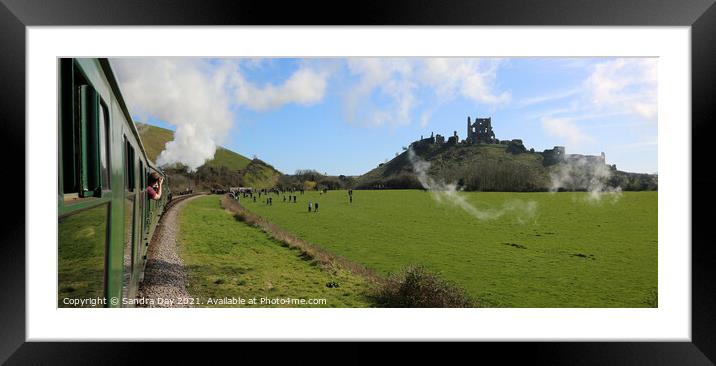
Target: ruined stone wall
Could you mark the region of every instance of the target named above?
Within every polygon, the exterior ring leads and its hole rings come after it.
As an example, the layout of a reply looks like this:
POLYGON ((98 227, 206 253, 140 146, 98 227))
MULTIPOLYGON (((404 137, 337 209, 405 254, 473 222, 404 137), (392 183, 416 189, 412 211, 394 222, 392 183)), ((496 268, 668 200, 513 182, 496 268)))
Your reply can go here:
POLYGON ((552 149, 547 149, 542 152, 543 158, 543 163, 545 166, 549 165, 553 165, 564 161, 566 156, 565 152, 565 148, 562 146, 556 146, 552 149))

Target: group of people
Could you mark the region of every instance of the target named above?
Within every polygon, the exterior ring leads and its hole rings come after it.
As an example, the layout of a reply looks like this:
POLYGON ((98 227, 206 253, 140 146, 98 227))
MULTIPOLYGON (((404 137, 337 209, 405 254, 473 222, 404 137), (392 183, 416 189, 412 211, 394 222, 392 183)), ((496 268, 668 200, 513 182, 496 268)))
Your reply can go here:
MULTIPOLYGON (((246 197, 252 198, 254 203, 257 202, 257 196, 260 198, 262 194, 266 196, 265 200, 265 204, 271 206, 273 203, 273 198, 269 197, 269 193, 274 193, 278 195, 281 193, 291 193, 300 192, 300 194, 303 194, 303 190, 291 190, 283 191, 276 189, 269 190, 258 190, 255 195, 253 192, 244 192, 243 195, 246 199, 246 197)), ((283 194, 283 202, 293 203, 297 203, 297 195, 289 195, 283 194)), ((308 201, 308 212, 318 212, 319 204, 318 202, 308 201)), ((348 193, 349 201, 352 205, 353 199, 353 189, 350 189, 346 192, 348 193)), ((235 194, 234 197, 238 202, 240 194, 235 194)), ((325 191, 320 193, 326 193, 325 191)))
MULTIPOLYGON (((298 196, 292 195, 294 196, 289 195, 288 197, 288 201, 289 203, 291 202, 296 203, 297 197, 298 196)), ((287 199, 285 195, 283 197, 283 201, 286 202, 287 202, 287 199)))
MULTIPOLYGON (((318 212, 319 203, 310 201, 308 203, 308 212, 318 212)), ((288 196, 288 200, 289 204, 291 202, 296 203, 297 201, 297 196, 295 195, 290 195, 288 196)), ((271 206, 273 202, 272 197, 266 197, 265 204, 271 206)), ((285 194, 283 197, 283 203, 287 202, 287 197, 285 194)), ((254 202, 256 202, 256 198, 254 195, 253 198, 254 202)))

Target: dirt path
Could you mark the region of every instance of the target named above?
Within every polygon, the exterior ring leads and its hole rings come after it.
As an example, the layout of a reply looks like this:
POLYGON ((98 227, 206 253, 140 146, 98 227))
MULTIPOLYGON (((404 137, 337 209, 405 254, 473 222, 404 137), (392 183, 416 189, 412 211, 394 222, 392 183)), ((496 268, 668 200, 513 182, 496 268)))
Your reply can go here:
POLYGON ((145 299, 148 304, 143 307, 191 307, 186 300, 192 297, 185 288, 187 280, 182 260, 178 253, 177 239, 179 230, 178 214, 185 204, 200 195, 184 199, 171 206, 161 219, 149 248, 148 257, 144 278, 140 285, 137 297, 145 299), (147 300, 153 299, 153 304, 147 300))

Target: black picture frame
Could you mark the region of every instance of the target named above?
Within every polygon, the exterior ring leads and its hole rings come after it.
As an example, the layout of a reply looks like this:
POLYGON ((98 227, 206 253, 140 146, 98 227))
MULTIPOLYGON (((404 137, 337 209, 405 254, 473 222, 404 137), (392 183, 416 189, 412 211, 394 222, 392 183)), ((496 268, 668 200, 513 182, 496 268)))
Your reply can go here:
MULTIPOLYGON (((593 364, 708 365, 716 362, 716 285, 714 268, 716 253, 706 231, 712 199, 707 191, 710 133, 716 110, 716 7, 713 0, 670 1, 666 0, 520 0, 484 1, 454 0, 434 2, 423 0, 348 3, 322 0, 307 2, 232 1, 170 0, 139 1, 41 0, 0 0, 0 41, 3 55, 0 59, 0 119, 4 128, 3 143, 9 177, 2 181, 5 207, 0 255, 0 280, 5 298, 0 304, 0 360, 12 364, 96 364, 137 362, 139 349, 151 347, 154 354, 166 354, 170 345, 155 343, 149 346, 138 343, 123 343, 25 342, 25 226, 26 214, 25 197, 32 192, 23 192, 26 169, 43 169, 25 165, 25 27, 47 25, 337 25, 459 25, 642 26, 691 26, 692 77, 691 172, 692 194, 701 193, 698 200, 692 200, 692 312, 692 342, 630 342, 486 343, 471 345, 471 352, 482 352, 480 357, 489 360, 491 355, 499 355, 504 362, 526 357, 533 363, 589 365, 593 364)), ((234 345, 221 344, 211 347, 219 351, 238 352, 234 345)), ((362 357, 354 349, 352 357, 362 357)))

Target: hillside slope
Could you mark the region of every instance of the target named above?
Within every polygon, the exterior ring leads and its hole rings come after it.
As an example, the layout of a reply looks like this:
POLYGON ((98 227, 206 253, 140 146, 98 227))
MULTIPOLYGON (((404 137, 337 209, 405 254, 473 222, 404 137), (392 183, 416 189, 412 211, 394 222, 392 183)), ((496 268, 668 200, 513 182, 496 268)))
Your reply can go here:
MULTIPOLYGON (((249 186, 257 188, 266 188, 273 187, 281 174, 270 165, 258 159, 252 160, 242 155, 222 147, 218 147, 213 158, 200 167, 193 173, 187 173, 185 168, 180 166, 165 169, 170 178, 172 190, 182 190, 187 188, 201 190, 209 189, 218 186, 249 186)), ((150 159, 155 162, 160 153, 164 150, 166 143, 173 140, 173 131, 156 126, 135 122, 145 148, 150 159)))
MULTIPOLYGON (((549 169, 543 166, 542 154, 526 152, 518 154, 507 153, 507 146, 498 144, 482 145, 446 145, 420 145, 413 147, 416 155, 430 164, 428 175, 441 179, 447 183, 454 183, 463 188, 470 190, 495 191, 531 191, 544 190, 549 184, 549 169)), ((404 151, 400 155, 359 177, 357 181, 357 188, 371 188, 377 186, 388 188, 421 188, 408 156, 408 151, 404 151)))
MULTIPOLYGON (((418 157, 430 164, 427 175, 447 183, 452 183, 465 190, 491 191, 546 191, 552 187, 552 175, 565 168, 564 163, 556 164, 548 164, 541 153, 517 149, 513 150, 509 145, 491 144, 468 145, 464 144, 453 145, 441 144, 415 144, 413 148, 418 157)), ((400 189, 407 188, 423 188, 419 182, 409 158, 407 150, 392 159, 357 178, 356 189, 385 188, 400 189)), ((606 168, 609 172, 604 185, 620 186, 623 190, 637 190, 656 189, 656 176, 652 175, 628 173, 606 168)))
MULTIPOLYGON (((135 122, 148 155, 151 160, 155 162, 160 153, 164 150, 166 143, 173 140, 173 131, 156 126, 135 122)), ((252 161, 244 156, 222 147, 218 147, 213 159, 206 162, 204 165, 217 168, 225 165, 228 169, 237 171, 246 167, 252 161)))

